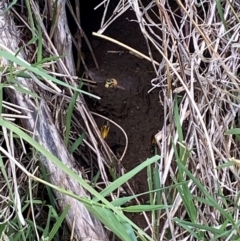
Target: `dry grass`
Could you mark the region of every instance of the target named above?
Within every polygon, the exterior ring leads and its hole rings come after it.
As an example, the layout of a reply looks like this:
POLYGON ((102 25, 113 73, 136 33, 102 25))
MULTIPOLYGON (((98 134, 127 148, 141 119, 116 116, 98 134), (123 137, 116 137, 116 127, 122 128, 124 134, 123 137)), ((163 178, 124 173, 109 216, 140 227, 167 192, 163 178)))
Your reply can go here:
MULTIPOLYGON (((153 68, 156 74, 156 78, 152 80, 152 89, 159 88, 160 99, 164 107, 164 125, 162 131, 156 135, 162 156, 159 164, 160 186, 165 187, 174 176, 176 177, 179 171, 176 167, 176 150, 173 145, 181 146, 190 153, 186 163, 186 168, 198 179, 220 206, 224 203, 220 193, 228 200, 228 206, 231 202, 238 203, 239 184, 239 166, 229 164, 230 158, 239 158, 238 144, 232 135, 225 135, 226 131, 237 125, 239 108, 239 33, 240 23, 238 15, 239 5, 237 1, 228 2, 210 1, 192 1, 186 4, 178 0, 174 7, 169 5, 171 1, 164 1, 165 3, 158 1, 151 1, 146 7, 139 1, 120 1, 113 13, 111 19, 118 17, 125 11, 132 9, 135 13, 139 26, 146 41, 153 68), (180 141, 179 132, 176 125, 174 108, 177 94, 179 97, 178 101, 180 122, 183 129, 183 139, 180 141), (158 65, 150 54, 156 50, 162 57, 162 62, 158 65), (158 32, 162 33, 161 37, 158 32)), ((174 205, 169 211, 162 215, 164 222, 160 239, 163 240, 169 227, 175 240, 179 240, 179 235, 184 231, 172 219, 180 215, 177 210, 181 210, 181 219, 188 219, 186 212, 182 209, 183 203, 178 193, 172 197, 174 205)), ((199 210, 196 222, 214 227, 220 227, 221 213, 218 209, 212 209, 206 206, 199 210)), ((194 182, 189 182, 189 188, 194 197, 201 197, 202 193, 194 182)), ((101 28, 98 32, 98 36, 104 32, 108 25, 108 21, 103 16, 101 28)), ((235 209, 233 216, 238 220, 238 209, 235 209)), ((109 1, 105 1, 105 10, 108 10, 109 1)), ((201 205, 198 201, 195 205, 201 205)))
MULTIPOLYGON (((229 233, 221 240, 230 240, 233 235, 238 234, 235 228, 238 224, 239 212, 238 208, 239 178, 239 154, 237 138, 230 135, 225 135, 226 131, 238 125, 239 79, 238 75, 239 67, 239 19, 236 10, 240 7, 237 1, 222 3, 212 0, 198 3, 194 1, 185 5, 178 1, 174 8, 170 7, 167 0, 164 4, 157 1, 151 1, 146 7, 139 1, 120 1, 109 20, 105 19, 110 0, 104 1, 105 9, 102 21, 101 28, 96 35, 101 37, 109 23, 131 8, 135 13, 140 28, 146 41, 149 56, 144 56, 136 50, 125 47, 130 51, 152 63, 152 67, 156 74, 156 78, 149 80, 152 84, 152 89, 158 89, 161 103, 164 107, 164 125, 161 131, 155 135, 161 152, 161 158, 155 167, 158 171, 159 183, 154 183, 155 189, 168 190, 168 192, 162 191, 160 197, 157 192, 152 196, 151 205, 164 204, 172 207, 156 212, 152 212, 151 218, 142 212, 148 224, 145 230, 150 230, 151 238, 146 235, 144 240, 196 240, 196 234, 204 240, 217 237, 217 229, 229 227, 229 233), (152 53, 157 51, 162 57, 161 63, 156 62, 152 53), (204 227, 216 228, 210 230, 204 227)), ((101 137, 98 129, 86 105, 82 105, 83 98, 75 96, 71 86, 77 87, 75 72, 72 65, 71 50, 65 45, 67 55, 64 60, 53 58, 40 66, 51 75, 55 75, 64 81, 66 89, 59 94, 61 90, 54 83, 40 81, 31 74, 40 94, 44 89, 44 95, 52 111, 55 123, 69 148, 79 136, 78 132, 87 134, 78 153, 90 165, 96 162, 105 186, 111 185, 105 167, 112 168, 112 161, 117 164, 120 160, 116 158, 101 137)), ((37 4, 32 2, 31 8, 35 15, 33 20, 37 26, 41 26, 43 45, 29 45, 24 47, 24 51, 29 52, 28 63, 36 61, 36 56, 46 57, 54 55, 59 57, 59 53, 52 41, 52 35, 59 30, 58 22, 61 10, 57 9, 55 19, 50 27, 50 34, 46 30, 41 16, 48 16, 48 12, 43 14, 37 4), (40 53, 42 46, 45 51, 40 53)), ((33 30, 33 23, 30 18, 29 24, 15 11, 16 20, 22 25, 18 30, 21 37, 33 30)), ((87 70, 81 51, 81 37, 74 44, 81 57, 81 62, 87 70)), ((91 202, 87 208, 94 211, 99 207, 103 213, 105 209, 91 202)), ((108 193, 114 201, 122 190, 119 186, 118 192, 108 193)), ((8 139, 10 135, 4 134, 3 141, 11 143, 13 139, 8 139)), ((77 25, 82 37, 87 38, 78 23, 77 25)), ((121 212, 109 206, 115 216, 121 212)), ((74 18, 76 23, 80 22, 77 13, 74 18)), ((1 152, 10 159, 8 155, 1 146, 1 152)), ((101 190, 102 186, 97 180, 96 186, 101 190)), ((25 149, 18 157, 25 155, 25 149)), ((140 235, 140 231, 136 229, 135 234, 140 235)), ((8 201, 7 191, 4 200, 8 201)), ((117 40, 107 39, 119 44, 117 40)), ((36 170, 31 167, 31 174, 36 170)), ((12 218, 8 213, 5 217, 12 218)), ((34 155, 30 160, 35 161, 34 155)), ((9 152, 13 152, 13 147, 9 152)))

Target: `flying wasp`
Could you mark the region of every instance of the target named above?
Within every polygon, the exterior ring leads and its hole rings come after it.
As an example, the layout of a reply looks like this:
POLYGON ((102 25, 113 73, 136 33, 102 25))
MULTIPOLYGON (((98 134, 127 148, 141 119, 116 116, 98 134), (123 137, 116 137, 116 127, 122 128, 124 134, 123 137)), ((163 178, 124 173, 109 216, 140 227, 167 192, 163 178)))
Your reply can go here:
POLYGON ((102 127, 100 129, 101 137, 104 139, 106 139, 109 133, 110 128, 110 124, 109 121, 106 121, 102 127))
POLYGON ((118 86, 118 81, 116 79, 112 78, 113 79, 107 79, 105 83, 105 88, 119 88, 120 89, 125 90, 125 88, 119 85, 118 86))
MULTIPOLYGON (((126 89, 128 90, 130 89, 129 84, 129 83, 125 81, 126 86, 124 87, 121 85, 119 85, 119 81, 114 78, 108 79, 104 77, 103 73, 102 73, 99 71, 90 70, 86 72, 86 76, 90 78, 91 79, 92 87, 95 87, 103 82, 106 89, 110 88, 126 90, 126 89)), ((87 79, 82 79, 85 80, 87 79)))

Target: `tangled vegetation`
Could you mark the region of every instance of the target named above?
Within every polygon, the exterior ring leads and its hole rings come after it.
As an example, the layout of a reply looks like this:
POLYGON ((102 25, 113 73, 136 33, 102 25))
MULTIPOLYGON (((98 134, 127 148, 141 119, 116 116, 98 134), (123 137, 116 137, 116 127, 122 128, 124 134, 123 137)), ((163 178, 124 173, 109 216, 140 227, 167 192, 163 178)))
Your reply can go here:
MULTIPOLYGON (((125 174, 120 167, 124 155, 118 158, 106 144, 84 100, 84 95, 89 95, 93 98, 100 98, 84 90, 83 86, 92 82, 76 77, 76 69, 81 65, 88 71, 81 49, 81 38, 87 39, 80 25, 80 17, 68 1, 30 1, 24 2, 0 3, 1 18, 0 25, 2 31, 0 41, 1 81, 1 144, 0 148, 1 216, 0 235, 3 240, 108 240, 109 232, 124 241, 141 240, 239 240, 239 149, 239 61, 239 2, 212 0, 184 2, 177 0, 173 6, 171 1, 151 1, 145 5, 140 1, 119 1, 114 10, 109 8, 111 0, 104 1, 104 10, 100 28, 94 35, 113 42, 151 62, 156 77, 151 80, 152 88, 149 93, 155 89, 159 89, 159 100, 164 108, 164 124, 162 130, 155 135, 155 142, 161 155, 155 155, 125 174), (134 11, 135 18, 143 34, 148 51, 148 56, 104 34, 105 29, 126 11, 134 11), (144 204, 140 202, 141 193, 134 193, 128 181, 144 168, 147 173, 149 202, 144 204), (65 5, 79 28, 80 38, 74 38, 68 28, 65 5), (129 219, 127 213, 140 213, 147 223, 147 227, 139 227, 129 219), (72 43, 81 57, 79 62, 74 64, 72 50, 72 43), (88 168, 76 166, 76 155, 88 163, 88 168), (155 61, 153 51, 163 57, 161 62, 155 61), (89 175, 89 167, 97 169, 97 174, 93 176, 89 175), (129 195, 121 195, 127 189, 129 195)), ((81 7, 77 0, 74 4, 77 10, 81 7)))

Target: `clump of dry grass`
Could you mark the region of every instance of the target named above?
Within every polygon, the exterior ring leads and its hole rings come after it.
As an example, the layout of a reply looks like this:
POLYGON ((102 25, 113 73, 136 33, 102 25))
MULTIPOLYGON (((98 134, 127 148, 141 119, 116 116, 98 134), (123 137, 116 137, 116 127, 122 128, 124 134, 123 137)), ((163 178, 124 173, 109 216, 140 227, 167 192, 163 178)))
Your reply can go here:
MULTIPOLYGON (((156 135, 161 153, 161 159, 158 166, 160 177, 160 186, 164 187, 176 178, 179 173, 179 167, 176 163, 177 158, 176 153, 180 147, 189 153, 185 166, 193 175, 208 191, 211 196, 221 208, 225 208, 233 203, 238 203, 239 186, 236 184, 239 180, 239 167, 229 162, 232 157, 238 160, 239 156, 238 144, 232 135, 225 135, 226 131, 237 125, 239 112, 239 31, 240 23, 238 15, 239 4, 235 1, 231 2, 222 2, 213 0, 201 1, 194 1, 186 3, 177 0, 174 7, 172 1, 152 1, 146 5, 137 1, 120 1, 113 12, 114 14, 107 20, 103 16, 101 28, 98 32, 98 36, 104 32, 109 23, 126 11, 131 9, 135 12, 135 16, 146 42, 150 59, 157 78, 152 79, 152 89, 158 89, 160 94, 160 100, 164 107, 164 125, 161 132, 156 135), (156 63, 152 54, 156 50, 163 57, 160 64, 156 63), (176 117, 176 103, 178 107, 178 114, 176 117)), ((162 216, 161 223, 163 227, 160 237, 162 241, 170 228, 173 240, 179 240, 180 235, 185 229, 173 221, 175 216, 184 219, 188 219, 189 214, 183 210, 184 203, 180 193, 172 196, 173 207, 162 216), (182 210, 180 217, 178 210, 182 210)), ((217 208, 211 208, 207 205, 203 205, 199 200, 194 204, 201 206, 195 221, 199 223, 214 227, 221 227, 222 212, 217 208)), ((192 179, 188 186, 193 197, 201 197, 203 193, 192 179)), ((232 213, 234 220, 238 219, 238 208, 232 213)), ((105 11, 109 11, 109 1, 104 1, 105 11)))
MULTIPOLYGON (((236 11, 239 7, 237 2, 220 4, 219 1, 192 2, 184 5, 178 0, 175 7, 169 5, 170 1, 163 3, 152 1, 145 6, 139 1, 119 1, 110 19, 106 21, 106 15, 110 0, 103 2, 105 9, 100 29, 96 35, 101 36, 110 23, 129 9, 133 10, 146 42, 149 56, 145 56, 137 51, 126 46, 122 46, 151 62, 156 75, 151 81, 152 89, 158 89, 161 103, 164 107, 164 124, 162 130, 155 136, 161 151, 161 158, 155 167, 157 179, 151 179, 156 190, 150 198, 152 208, 151 219, 143 212, 149 208, 139 206, 148 224, 145 230, 150 230, 151 238, 145 234, 122 215, 122 210, 118 205, 114 206, 103 197, 108 194, 113 200, 118 197, 112 190, 117 190, 116 186, 112 187, 104 168, 112 166, 111 160, 118 161, 101 137, 98 129, 82 97, 75 94, 77 85, 69 38, 71 34, 66 27, 66 15, 62 7, 65 3, 58 1, 58 5, 53 5, 56 14, 53 19, 51 10, 42 9, 34 2, 27 6, 29 12, 34 12, 34 18, 29 14, 29 24, 15 11, 17 21, 24 25, 18 28, 19 37, 23 37, 27 28, 31 31, 31 38, 36 37, 43 44, 23 46, 28 55, 27 62, 31 63, 37 60, 47 77, 56 76, 65 81, 57 83, 67 88, 61 94, 58 87, 50 82, 46 82, 48 78, 39 79, 28 69, 31 78, 25 80, 16 78, 36 94, 44 93, 40 106, 41 114, 48 116, 48 122, 43 119, 41 123, 47 134, 50 126, 54 129, 55 133, 63 131, 61 135, 65 140, 65 145, 80 137, 76 134, 85 132, 86 136, 78 153, 86 162, 91 155, 90 164, 94 162, 99 169, 105 186, 111 185, 101 196, 89 188, 89 192, 96 195, 94 200, 80 199, 99 218, 111 217, 109 226, 121 235, 121 230, 126 231, 123 236, 130 230, 133 234, 139 235, 146 240, 188 240, 223 237, 225 241, 238 234, 236 229, 239 213, 238 208, 238 166, 229 164, 238 163, 239 153, 237 147, 237 139, 224 133, 237 124, 239 91, 239 81, 238 74, 239 64, 238 49, 239 21, 236 11), (52 25, 48 34, 41 16, 51 16, 52 25), (66 55, 63 60, 54 57, 43 64, 43 57, 61 56, 63 48, 66 55), (155 50, 162 56, 161 64, 153 59, 155 50), (34 32, 34 24, 40 29, 42 37, 34 32), (54 35, 58 37, 54 44, 52 40, 54 35), (50 114, 47 105, 54 111, 50 114), (165 209, 160 211, 163 203, 165 209), (129 227, 124 226, 128 220, 129 227), (159 208, 155 213, 157 203, 159 208), (131 231, 134 226, 135 232, 131 231)), ((24 98, 18 93, 18 105, 34 108, 38 106, 38 99, 24 98)), ((78 43, 73 41, 81 57, 81 62, 87 70, 80 48, 80 38, 78 43)), ((34 119, 38 114, 28 117, 28 125, 35 128, 34 119)), ((87 186, 81 179, 68 170, 71 178, 76 180, 83 185, 87 186)), ((13 142, 12 135, 5 134, 2 142, 13 142), (8 140, 9 135, 12 139, 8 140)), ((43 130, 34 129, 39 134, 41 143, 48 142, 41 135, 43 130)), ((73 159, 71 155, 62 156, 62 161, 73 159)), ((79 33, 86 38, 79 24, 77 24, 79 33)), ((29 179, 35 177, 23 168, 29 179)), ((64 146, 57 135, 58 147, 64 146)), ((1 148, 1 152, 11 160, 11 155, 7 155, 1 148)), ((128 181, 129 175, 126 180, 121 179, 120 185, 128 181)), ((63 152, 63 148, 57 150, 56 155, 63 152)), ((31 230, 37 231, 36 222, 31 230)), ((75 22, 79 23, 79 16, 75 16, 75 22)), ((68 9, 74 14, 68 1, 68 9)), ((62 193, 62 189, 50 186, 62 193)), ((27 210, 33 210, 33 202, 27 210)), ((33 155, 30 159, 35 161, 37 157, 33 155)), ((122 44, 115 40, 109 39, 117 44, 122 44)), ((49 150, 53 145, 44 146, 49 150)), ((4 73, 9 77, 9 70, 4 73)), ((31 185, 28 192, 32 194, 31 185)), ((7 124, 1 120, 1 125, 7 124)), ((86 220, 78 217, 79 221, 86 220)), ((81 227, 77 225, 81 234, 81 227)), ((25 154, 25 149, 20 156, 25 154)), ((22 108, 23 113, 27 110, 22 108)), ((144 164, 141 168, 148 166, 144 164)), ((12 41, 17 39, 12 37, 12 41)))

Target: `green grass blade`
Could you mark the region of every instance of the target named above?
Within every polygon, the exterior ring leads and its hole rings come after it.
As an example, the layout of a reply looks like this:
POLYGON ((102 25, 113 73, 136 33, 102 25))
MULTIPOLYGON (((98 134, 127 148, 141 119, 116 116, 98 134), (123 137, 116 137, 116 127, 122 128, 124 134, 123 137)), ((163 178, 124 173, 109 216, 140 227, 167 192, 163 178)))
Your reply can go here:
POLYGON ((17 64, 38 75, 42 77, 52 81, 58 84, 76 91, 81 92, 81 93, 97 99, 100 99, 100 97, 94 95, 82 90, 80 90, 77 88, 69 85, 53 77, 33 66, 29 64, 25 61, 17 57, 16 57, 8 52, 3 50, 0 50, 0 56, 2 56, 7 59, 17 64))
POLYGON ((129 206, 125 208, 123 208, 121 209, 125 212, 134 212, 132 213, 138 212, 151 211, 160 210, 168 208, 172 207, 171 206, 165 205, 135 205, 133 206, 129 206))
POLYGON ((234 222, 233 218, 220 206, 217 202, 209 193, 206 189, 200 182, 199 180, 195 178, 192 174, 180 161, 176 160, 179 167, 183 169, 189 177, 196 185, 200 190, 206 197, 214 208, 215 208, 226 218, 233 224, 234 222))
MULTIPOLYGON (((219 0, 215 0, 216 2, 217 9, 221 20, 224 26, 226 33, 228 30, 228 28, 227 23, 224 17, 223 8, 221 4, 221 1, 219 0)), ((228 32, 228 36, 231 37, 231 34, 229 33, 228 32)))
POLYGON ((64 221, 67 214, 70 208, 70 205, 69 205, 65 207, 61 215, 58 217, 56 222, 53 227, 48 236, 48 241, 51 241, 54 237, 57 232, 61 226, 63 221, 64 221))
POLYGON ((8 6, 4 9, 5 10, 1 12, 0 16, 6 15, 4 14, 11 9, 17 2, 17 0, 13 0, 10 4, 8 2, 8 6))
POLYGON ((35 37, 35 29, 33 17, 34 16, 32 12, 30 4, 30 0, 25 0, 26 5, 28 13, 28 17, 30 22, 30 29, 32 33, 32 37, 35 37))
POLYGON ((38 40, 37 55, 37 60, 38 62, 42 60, 42 51, 43 45, 42 34, 42 30, 40 25, 38 22, 37 26, 38 32, 38 40))
POLYGON ((240 135, 240 128, 235 128, 231 129, 225 132, 226 135, 240 135))
MULTIPOLYGON (((71 128, 72 118, 73 113, 75 104, 76 104, 77 98, 79 94, 79 92, 75 91, 73 97, 72 97, 67 110, 66 119, 66 132, 64 142, 67 147, 68 145, 68 144, 70 133, 71 128)), ((82 87, 82 82, 80 82, 78 86, 79 91, 82 87)))
MULTIPOLYGON (((160 159, 160 156, 156 155, 155 157, 149 158, 145 161, 136 167, 132 170, 122 176, 113 182, 100 193, 101 196, 103 197, 107 196, 107 195, 115 190, 119 187, 121 186, 138 173, 143 169, 148 166, 156 162, 160 159)), ((94 198, 93 200, 95 201, 98 199, 94 198)))
POLYGON ((71 154, 77 149, 78 149, 84 139, 86 135, 85 133, 82 133, 79 138, 75 141, 69 149, 69 153, 71 153, 71 154))
POLYGON ((120 221, 114 213, 109 210, 105 208, 94 206, 90 206, 89 204, 88 208, 95 216, 96 217, 104 224, 122 240, 131 241, 132 241, 131 237, 130 239, 126 230, 120 221))

